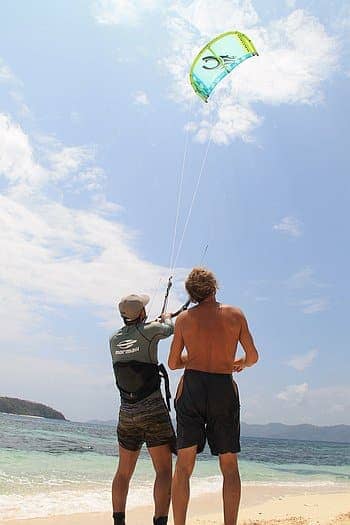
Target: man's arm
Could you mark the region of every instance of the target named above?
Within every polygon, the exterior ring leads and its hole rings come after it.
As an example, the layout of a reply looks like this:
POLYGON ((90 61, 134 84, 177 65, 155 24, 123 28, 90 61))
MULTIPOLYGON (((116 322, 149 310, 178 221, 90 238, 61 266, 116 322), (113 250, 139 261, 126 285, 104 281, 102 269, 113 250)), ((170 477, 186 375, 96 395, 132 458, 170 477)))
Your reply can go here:
POLYGON ((259 356, 255 346, 253 338, 249 330, 248 324, 246 318, 242 312, 241 327, 239 339, 245 353, 245 357, 234 361, 233 371, 238 372, 242 371, 245 367, 249 367, 254 365, 258 360, 259 356))
POLYGON ((157 340, 159 340, 167 338, 173 334, 174 330, 174 326, 170 314, 162 314, 162 315, 159 321, 154 321, 151 323, 153 326, 155 330, 155 335, 157 338, 157 340))
POLYGON ((183 359, 181 355, 184 348, 184 342, 181 329, 181 316, 176 320, 173 340, 172 341, 171 347, 168 360, 168 364, 169 368, 173 370, 178 369, 184 368, 185 364, 185 360, 183 359))

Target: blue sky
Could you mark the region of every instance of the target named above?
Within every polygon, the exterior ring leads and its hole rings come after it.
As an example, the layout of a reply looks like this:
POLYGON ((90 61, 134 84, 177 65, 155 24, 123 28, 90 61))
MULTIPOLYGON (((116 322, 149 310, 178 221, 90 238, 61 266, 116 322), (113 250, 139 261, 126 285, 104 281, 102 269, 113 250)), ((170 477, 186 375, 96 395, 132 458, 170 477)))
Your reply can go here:
MULTIPOLYGON (((114 302, 125 293, 141 291, 155 296, 151 314, 158 313, 167 277, 178 186, 186 134, 189 138, 179 230, 181 234, 211 129, 212 142, 179 260, 169 309, 177 307, 185 299, 182 278, 200 259, 205 244, 209 245, 204 263, 216 273, 220 282, 219 300, 243 307, 262 355, 258 366, 237 376, 242 398, 242 417, 244 421, 329 424, 350 423, 348 375, 349 248, 347 226, 349 222, 349 108, 350 59, 349 55, 350 11, 347 2, 275 2, 218 0, 214 5, 208 0, 169 2, 154 0, 106 0, 46 3, 42 0, 25 3, 14 0, 2 2, 0 28, 0 195, 1 274, 0 333, 1 344, 0 393, 49 403, 73 419, 115 418, 117 402, 108 349, 108 336, 120 323, 114 302), (209 38, 232 28, 250 35, 261 55, 246 62, 223 82, 206 107, 191 91, 186 77, 192 57, 209 38)), ((166 361, 168 342, 160 348, 166 361)), ((179 374, 172 374, 172 385, 176 384, 179 374)))

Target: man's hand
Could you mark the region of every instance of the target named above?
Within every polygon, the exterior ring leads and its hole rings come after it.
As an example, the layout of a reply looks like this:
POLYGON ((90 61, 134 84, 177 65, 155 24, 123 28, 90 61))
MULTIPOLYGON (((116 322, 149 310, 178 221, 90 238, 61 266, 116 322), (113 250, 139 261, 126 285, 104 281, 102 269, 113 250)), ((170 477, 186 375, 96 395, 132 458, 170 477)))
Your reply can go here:
POLYGON ((163 313, 159 318, 160 322, 164 323, 167 320, 171 319, 171 314, 169 313, 163 313))
POLYGON ((246 367, 247 366, 244 358, 242 358, 234 361, 233 366, 233 372, 238 372, 236 373, 243 371, 246 367))

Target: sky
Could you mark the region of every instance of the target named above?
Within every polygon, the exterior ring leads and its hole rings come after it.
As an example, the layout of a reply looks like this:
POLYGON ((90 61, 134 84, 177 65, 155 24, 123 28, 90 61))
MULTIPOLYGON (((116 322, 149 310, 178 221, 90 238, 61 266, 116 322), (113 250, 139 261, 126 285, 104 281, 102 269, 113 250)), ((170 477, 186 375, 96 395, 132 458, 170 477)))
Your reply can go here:
MULTIPOLYGON (((289 424, 310 423, 319 425, 350 424, 349 347, 349 171, 350 6, 347 1, 193 0, 168 2, 163 0, 63 0, 59 2, 2 0, 0 24, 0 394, 46 403, 74 420, 115 419, 119 402, 114 382, 108 343, 110 334, 122 325, 116 307, 119 297, 129 293, 150 293, 151 301, 150 320, 159 314, 169 273, 181 172, 183 176, 175 250, 174 284, 169 303, 169 312, 186 301, 183 282, 188 270, 201 263, 214 271, 220 283, 219 300, 243 308, 261 356, 258 365, 235 376, 240 389, 242 420, 249 423, 283 422, 289 424), (188 81, 188 70, 198 50, 213 37, 229 30, 238 30, 250 36, 260 54, 241 65, 219 85, 207 106, 194 94, 188 81), (192 211, 181 243, 187 215, 194 194, 192 211)), ((160 345, 160 359, 166 363, 170 340, 160 345)), ((170 373, 173 393, 180 374, 170 373)))

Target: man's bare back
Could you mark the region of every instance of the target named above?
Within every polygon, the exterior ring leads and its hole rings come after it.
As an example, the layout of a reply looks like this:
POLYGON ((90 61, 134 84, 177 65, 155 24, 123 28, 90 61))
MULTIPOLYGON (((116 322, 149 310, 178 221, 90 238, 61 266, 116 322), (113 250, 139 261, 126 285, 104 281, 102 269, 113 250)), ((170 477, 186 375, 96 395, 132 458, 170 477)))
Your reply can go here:
POLYGON ((245 354, 245 367, 256 361, 256 351, 253 339, 249 331, 248 324, 242 311, 238 308, 217 302, 215 296, 211 296, 186 312, 181 313, 177 321, 168 364, 172 368, 183 368, 214 373, 230 374, 240 366, 235 363, 238 341, 242 344, 245 354), (185 346, 187 351, 187 358, 180 358, 185 346))

